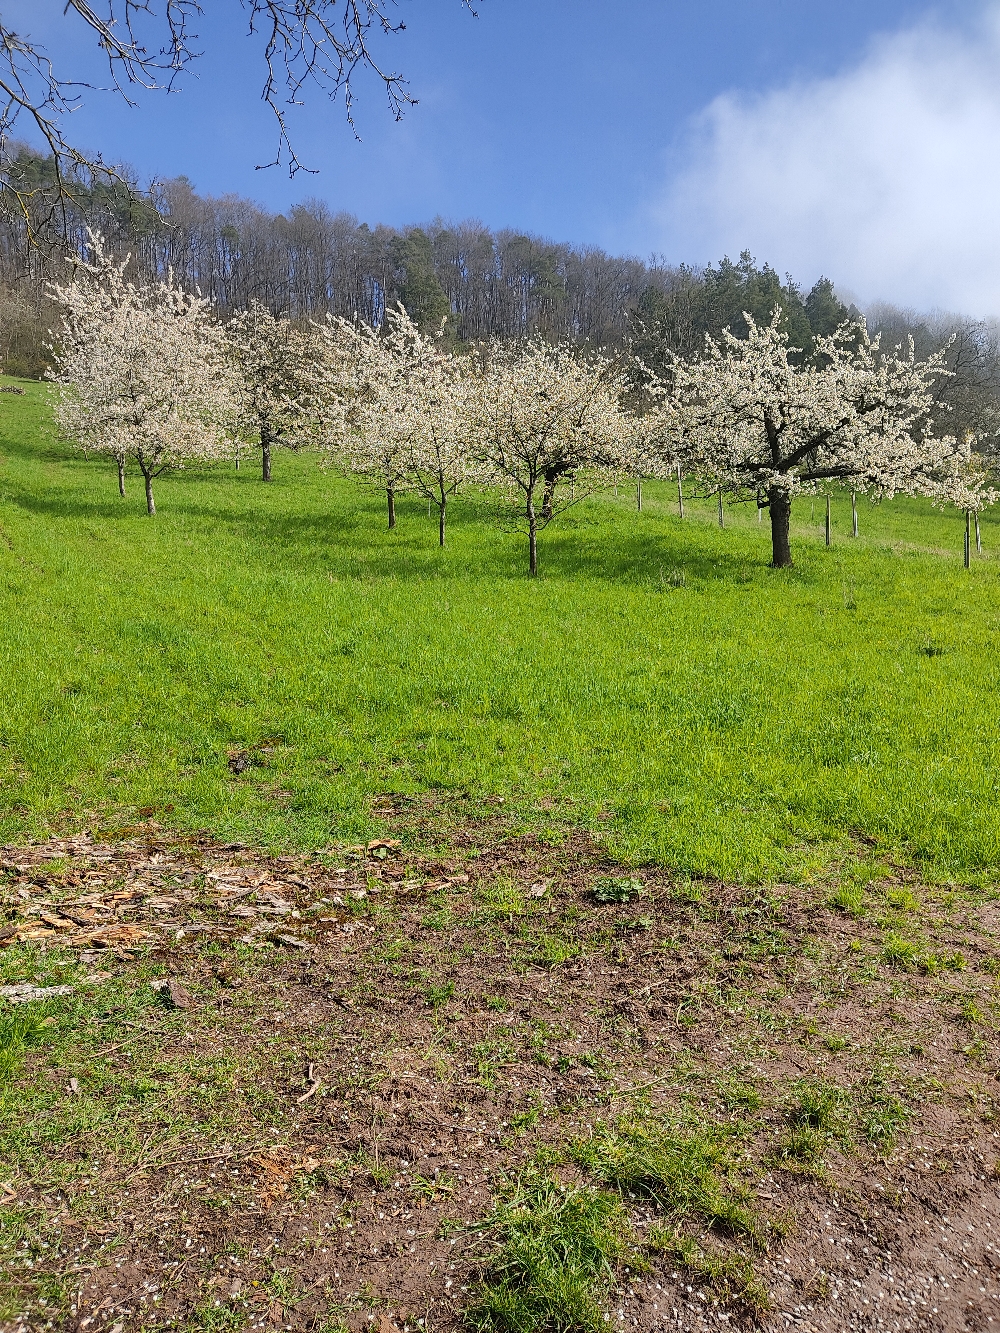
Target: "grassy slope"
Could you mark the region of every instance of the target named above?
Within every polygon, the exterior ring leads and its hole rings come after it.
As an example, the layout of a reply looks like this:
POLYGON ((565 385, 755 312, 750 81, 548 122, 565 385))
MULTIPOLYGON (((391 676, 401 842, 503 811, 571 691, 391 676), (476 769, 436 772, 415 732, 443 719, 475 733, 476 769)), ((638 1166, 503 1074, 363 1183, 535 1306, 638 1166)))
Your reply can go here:
MULTIPOLYGON (((976 878, 1000 866, 1000 812, 996 797, 997 573, 989 560, 961 569, 961 519, 908 501, 861 511, 862 540, 850 541, 848 505, 837 498, 833 549, 822 546, 820 504, 797 504, 794 571, 769 571, 766 532, 745 511, 720 533, 706 504, 680 523, 668 488, 647 487, 641 516, 624 494, 589 502, 543 536, 539 581, 523 577, 523 538, 502 532, 471 507, 455 504, 449 547, 441 553, 423 507, 404 500, 396 534, 383 532, 379 498, 317 471, 314 459, 281 455, 269 489, 250 471, 192 472, 160 481, 158 518, 146 520, 136 480, 121 503, 108 464, 75 456, 53 436, 42 386, 26 384, 27 395, 0 397, 0 780, 0 836, 13 839, 60 821, 114 825, 151 806, 163 822, 278 845, 317 846, 377 830, 371 798, 384 792, 433 793, 459 811, 462 796, 502 795, 516 823, 557 826, 571 819, 604 830, 614 851, 696 872, 751 878, 808 874, 842 855, 853 830, 878 838, 882 851, 915 855, 930 873, 976 878), (261 762, 237 777, 227 767, 227 752, 266 746, 261 762)), ((996 550, 996 522, 984 520, 985 552, 996 550)))

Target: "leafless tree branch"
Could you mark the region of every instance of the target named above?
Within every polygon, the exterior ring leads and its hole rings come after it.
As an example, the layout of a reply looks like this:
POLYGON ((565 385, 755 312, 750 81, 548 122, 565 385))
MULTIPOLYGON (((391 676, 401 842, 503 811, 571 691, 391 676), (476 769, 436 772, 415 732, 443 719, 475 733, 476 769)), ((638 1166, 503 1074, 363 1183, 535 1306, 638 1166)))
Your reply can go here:
MULTIPOLYGON (((382 65, 372 48, 372 37, 398 35, 406 26, 396 18, 396 0, 240 0, 249 19, 246 36, 262 38, 265 73, 261 96, 275 117, 278 135, 277 153, 268 165, 286 164, 291 175, 307 168, 296 153, 288 123, 288 108, 301 105, 311 88, 333 101, 342 95, 349 125, 354 128, 355 81, 365 71, 382 81, 391 114, 398 120, 415 101, 402 74, 382 65)), ((126 184, 119 171, 69 141, 64 128, 67 116, 79 105, 82 91, 99 87, 55 68, 45 50, 29 35, 18 34, 0 18, 0 193, 37 233, 36 190, 28 190, 10 173, 8 148, 16 131, 26 127, 44 142, 55 164, 54 184, 47 184, 53 213, 72 199, 75 183, 98 176, 126 184)), ((112 91, 132 107, 137 91, 172 90, 200 55, 195 25, 204 12, 199 0, 66 0, 64 14, 76 16, 92 33, 107 62, 109 85, 100 91, 112 91)), ((460 2, 475 15, 472 0, 460 2)))

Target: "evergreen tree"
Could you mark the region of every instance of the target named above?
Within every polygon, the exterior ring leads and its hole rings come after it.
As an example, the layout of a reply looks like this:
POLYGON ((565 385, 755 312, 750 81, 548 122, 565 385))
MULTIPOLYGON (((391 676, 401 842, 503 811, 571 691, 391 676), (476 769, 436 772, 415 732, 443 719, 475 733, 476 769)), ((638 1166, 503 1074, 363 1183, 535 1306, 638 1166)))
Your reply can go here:
POLYGON ((832 280, 822 276, 812 288, 805 300, 805 310, 813 336, 818 337, 831 336, 837 328, 851 317, 851 313, 843 303, 837 298, 832 280))
POLYGON ((435 271, 432 243, 426 232, 417 227, 396 240, 394 257, 397 268, 403 272, 398 284, 398 295, 407 313, 422 333, 435 333, 451 312, 450 303, 435 271))

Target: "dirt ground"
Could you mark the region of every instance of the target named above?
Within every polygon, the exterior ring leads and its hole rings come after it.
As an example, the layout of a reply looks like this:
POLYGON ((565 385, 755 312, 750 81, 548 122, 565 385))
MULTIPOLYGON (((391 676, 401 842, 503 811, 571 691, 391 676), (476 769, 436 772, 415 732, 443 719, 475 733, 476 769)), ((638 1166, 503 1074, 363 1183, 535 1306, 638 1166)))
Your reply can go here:
MULTIPOLYGON (((648 1272, 622 1272, 607 1326, 633 1330, 760 1327, 769 1330, 1000 1330, 999 1056, 995 1030, 1000 912, 995 896, 922 883, 907 870, 881 865, 868 881, 754 888, 673 879, 656 870, 622 870, 590 839, 454 837, 446 855, 407 854, 392 840, 317 856, 268 858, 241 846, 183 842, 150 825, 111 845, 79 837, 3 850, 0 1014, 47 1003, 60 1036, 26 1050, 4 1103, 2 1331, 139 1329, 455 1330, 490 1249, 490 1232, 477 1227, 506 1181, 540 1160, 570 1180, 565 1145, 625 1116, 661 1118, 730 1143, 733 1175, 769 1224, 771 1240, 749 1255, 769 1294, 769 1309, 751 1310, 735 1292, 655 1255, 648 1272), (831 1117, 802 1140, 802 1088, 833 1088, 831 1117), (70 993, 26 999, 19 987, 60 985, 70 993)), ((723 1254, 736 1243, 679 1214, 666 1220, 723 1254)), ((640 1234, 655 1218, 642 1200, 628 1200, 640 1234)))

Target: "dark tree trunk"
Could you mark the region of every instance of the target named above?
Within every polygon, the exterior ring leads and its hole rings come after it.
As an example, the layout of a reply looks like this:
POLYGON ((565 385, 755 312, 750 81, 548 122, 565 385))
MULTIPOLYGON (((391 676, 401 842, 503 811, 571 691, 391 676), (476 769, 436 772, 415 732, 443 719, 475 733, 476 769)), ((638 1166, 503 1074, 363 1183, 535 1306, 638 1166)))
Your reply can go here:
POLYGON ((120 497, 124 499, 126 494, 125 487, 125 462, 124 455, 117 456, 118 478, 118 484, 120 497))
POLYGON ((789 494, 783 490, 773 489, 768 492, 768 505, 770 513, 772 542, 772 567, 777 568, 792 567, 793 563, 790 550, 789 534, 791 510, 791 500, 789 494))
POLYGON ((447 498, 443 493, 439 505, 439 545, 443 548, 445 544, 446 522, 446 514, 447 498))
POLYGON ((386 489, 387 503, 388 525, 389 530, 395 529, 396 524, 395 499, 394 487, 388 485, 386 489))
POLYGON ((270 482, 272 478, 271 473, 271 452, 272 442, 270 430, 266 425, 262 425, 261 430, 262 465, 262 480, 265 482, 270 482))
POLYGON ((156 511, 152 485, 152 473, 143 468, 143 472, 145 484, 145 491, 148 516, 154 516, 156 511))
POLYGON ((545 522, 550 522, 553 516, 554 495, 557 479, 555 473, 546 473, 544 481, 542 515, 545 522))
POLYGON ((537 517, 533 502, 533 497, 529 494, 527 498, 526 509, 529 531, 529 572, 532 577, 537 576, 538 567, 537 554, 537 517))

